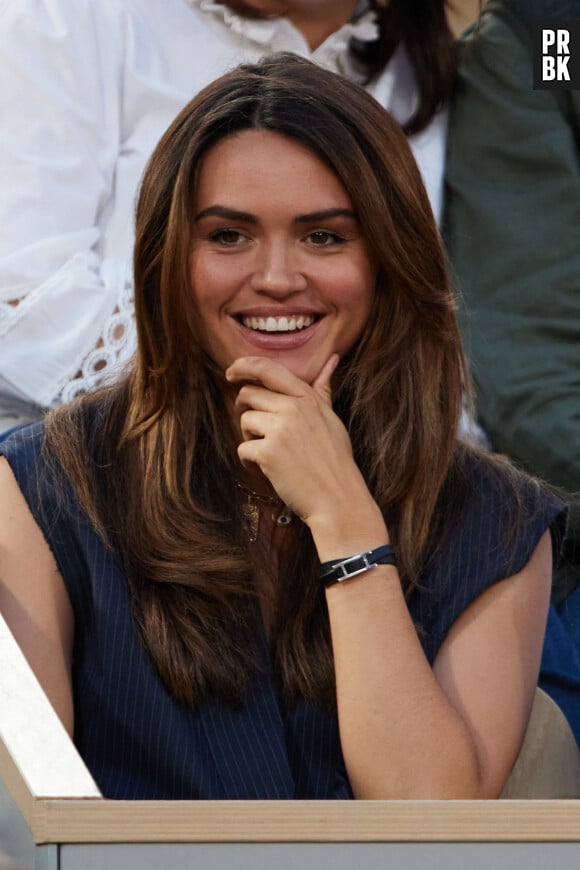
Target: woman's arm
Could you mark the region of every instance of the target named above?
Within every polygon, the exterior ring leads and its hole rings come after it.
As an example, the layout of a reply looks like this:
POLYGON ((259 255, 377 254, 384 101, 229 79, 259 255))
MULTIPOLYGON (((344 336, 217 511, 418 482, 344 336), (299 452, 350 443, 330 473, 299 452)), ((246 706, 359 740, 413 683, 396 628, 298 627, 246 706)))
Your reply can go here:
MULTIPOLYGON (((457 618, 432 668, 425 657, 405 601, 396 567, 382 566, 329 588, 326 592, 334 652, 341 745, 349 777, 356 798, 489 798, 498 796, 515 760, 526 726, 537 678, 551 582, 551 547, 547 533, 522 572, 491 587, 457 618)), ((330 367, 329 363, 311 388, 271 360, 248 358, 236 361, 226 375, 233 381, 257 381, 241 388, 237 399, 243 440, 238 450, 242 462, 257 464, 286 503, 295 510, 311 530, 321 562, 353 555, 388 543, 388 529, 354 461, 346 431, 330 407, 330 367)))
MULTIPOLYGON (((115 308, 124 304, 126 263, 103 258, 103 215, 110 206, 114 192, 120 143, 121 68, 123 15, 111 4, 91 4, 89 0, 47 3, 9 0, 2 3, 0 38, 0 177, 4 181, 0 207, 0 370, 3 392, 39 407, 49 406, 58 398, 64 386, 72 380, 113 321, 115 308)), ((128 198, 127 214, 132 207, 128 198)))
POLYGON ((362 798, 491 798, 499 795, 513 765, 523 739, 537 680, 549 597, 551 573, 551 544, 546 532, 526 567, 518 574, 489 588, 456 620, 431 669, 426 661, 402 595, 394 567, 382 566, 328 590, 327 595, 334 649, 341 739, 346 765, 355 795, 362 798))
POLYGON ((63 581, 51 552, 25 501, 7 461, 0 456, 0 610, 63 724, 71 736, 73 732, 73 708, 71 678, 71 666, 74 625, 73 613, 63 581))

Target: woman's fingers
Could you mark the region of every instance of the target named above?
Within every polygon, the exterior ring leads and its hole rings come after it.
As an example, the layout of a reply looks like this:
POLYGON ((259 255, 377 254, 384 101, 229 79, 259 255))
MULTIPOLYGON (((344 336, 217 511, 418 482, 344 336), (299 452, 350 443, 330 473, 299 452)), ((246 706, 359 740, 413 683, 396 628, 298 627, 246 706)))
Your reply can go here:
MULTIPOLYGON (((247 385, 261 386, 268 390, 281 393, 289 396, 300 397, 310 389, 309 385, 281 363, 266 357, 258 357, 249 356, 238 358, 225 372, 226 379, 232 383, 246 382, 247 385)), ((321 395, 329 395, 332 375, 340 359, 338 354, 334 353, 326 360, 312 386, 315 391, 321 395)))
POLYGON ((226 370, 226 379, 233 383, 244 382, 239 391, 236 404, 240 414, 246 407, 273 412, 279 407, 275 396, 284 396, 299 398, 309 394, 310 389, 330 407, 332 403, 331 379, 339 360, 338 354, 332 354, 323 366, 311 388, 280 363, 262 357, 244 357, 237 360, 226 370))
POLYGON ((243 382, 243 381, 263 387, 268 390, 289 396, 300 397, 308 390, 308 385, 279 362, 265 357, 248 357, 238 358, 225 372, 226 379, 232 383, 243 382))
POLYGON ((331 379, 340 359, 338 354, 332 354, 324 365, 312 386, 314 390, 317 394, 327 405, 332 406, 332 396, 331 379))
POLYGON ((279 400, 287 397, 282 397, 279 393, 275 393, 263 387, 251 384, 244 384, 240 389, 236 398, 235 405, 237 410, 240 415, 249 409, 273 413, 277 411, 280 404, 279 400))
POLYGON ((263 458, 260 448, 260 442, 253 439, 241 442, 237 450, 239 459, 243 467, 250 471, 254 466, 264 473, 263 458))
POLYGON ((257 438, 261 439, 265 437, 268 430, 268 424, 269 422, 267 413, 256 410, 245 410, 240 417, 240 428, 244 441, 257 438))
POLYGON ((246 468, 258 466, 283 501, 307 523, 314 517, 327 517, 344 502, 343 481, 351 477, 358 492, 360 488, 360 474, 353 460, 351 444, 346 429, 332 409, 331 379, 340 357, 333 353, 324 363, 312 385, 304 382, 279 362, 259 357, 246 357, 236 360, 225 373, 229 383, 240 384, 236 403, 241 441, 238 447, 239 459, 246 468))

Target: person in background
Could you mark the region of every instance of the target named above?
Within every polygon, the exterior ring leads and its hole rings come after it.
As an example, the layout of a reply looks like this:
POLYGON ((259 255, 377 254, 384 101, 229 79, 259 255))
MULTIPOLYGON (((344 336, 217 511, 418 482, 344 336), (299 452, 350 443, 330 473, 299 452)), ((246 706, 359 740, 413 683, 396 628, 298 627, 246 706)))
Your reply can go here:
POLYGON ((77 399, 7 438, 0 450, 0 608, 104 795, 113 798, 491 798, 499 795, 520 748, 534 695, 564 505, 534 480, 458 439, 458 422, 468 380, 440 236, 411 150, 397 122, 359 85, 291 54, 236 69, 201 91, 174 121, 156 148, 142 181, 137 210, 134 267, 138 351, 133 367, 117 384, 77 399))
POLYGON ((43 411, 117 376, 135 350, 131 267, 133 204, 142 170, 164 129, 188 100, 207 83, 242 60, 254 61, 273 51, 288 49, 362 84, 405 125, 436 214, 440 214, 446 115, 440 108, 446 103, 453 76, 453 38, 446 21, 444 0, 223 0, 75 0, 9 0, 3 3, 0 36, 0 175, 3 191, 0 208, 0 433, 39 417, 43 411))
POLYGON ((460 291, 458 317, 476 391, 476 411, 493 450, 504 453, 532 473, 576 497, 570 511, 569 532, 562 564, 555 576, 553 599, 540 683, 562 707, 580 742, 580 501, 580 217, 580 91, 533 89, 533 40, 536 21, 577 19, 580 15, 578 0, 489 0, 477 24, 466 33, 460 43, 457 79, 450 110, 446 175, 444 235, 460 291))

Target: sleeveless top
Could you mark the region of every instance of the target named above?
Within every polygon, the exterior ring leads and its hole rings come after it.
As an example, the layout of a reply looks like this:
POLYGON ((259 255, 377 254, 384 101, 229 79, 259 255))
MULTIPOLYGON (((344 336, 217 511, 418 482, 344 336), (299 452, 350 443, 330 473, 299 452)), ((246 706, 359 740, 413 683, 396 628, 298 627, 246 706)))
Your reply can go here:
MULTIPOLYGON (((336 714, 323 712, 300 698, 292 709, 283 708, 271 668, 253 685, 243 709, 232 709, 215 699, 204 699, 194 713, 174 701, 162 684, 141 643, 133 619, 127 585, 115 555, 106 549, 73 498, 66 509, 57 499, 41 453, 43 426, 39 423, 19 430, 0 444, 33 515, 53 553, 70 598, 76 623, 73 656, 74 742, 105 797, 119 799, 349 799, 352 795, 341 753, 336 714)), ((563 504, 522 476, 518 492, 507 491, 499 475, 485 460, 469 454, 469 486, 458 527, 449 535, 443 552, 432 557, 424 569, 420 585, 407 602, 427 658, 431 665, 454 620, 490 585, 523 569, 546 528, 564 523, 563 504), (514 509, 522 514, 517 534, 503 535, 514 509)), ((267 665, 265 638, 261 639, 267 665)))

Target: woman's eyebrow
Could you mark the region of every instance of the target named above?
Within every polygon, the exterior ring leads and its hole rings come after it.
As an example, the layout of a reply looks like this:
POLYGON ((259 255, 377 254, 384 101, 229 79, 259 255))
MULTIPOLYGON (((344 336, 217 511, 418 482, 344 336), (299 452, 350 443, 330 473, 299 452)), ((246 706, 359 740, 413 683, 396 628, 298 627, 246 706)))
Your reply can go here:
POLYGON ((248 222, 253 223, 257 223, 257 218, 253 215, 249 213, 240 211, 216 204, 209 207, 203 210, 196 215, 195 220, 196 222, 207 217, 214 216, 225 218, 229 220, 248 222))
POLYGON ((307 223, 323 221, 330 218, 339 217, 346 217, 354 220, 358 220, 357 215, 351 209, 340 207, 317 211, 298 216, 294 219, 294 223, 307 223))
MULTIPOLYGON (((258 220, 256 216, 252 214, 216 204, 208 207, 197 214, 195 218, 196 222, 208 217, 219 217, 235 221, 240 221, 248 223, 257 223, 258 220)), ((358 220, 355 212, 350 209, 341 207, 336 207, 317 211, 298 216, 294 219, 294 223, 301 224, 322 221, 336 217, 346 217, 353 220, 358 220)))

